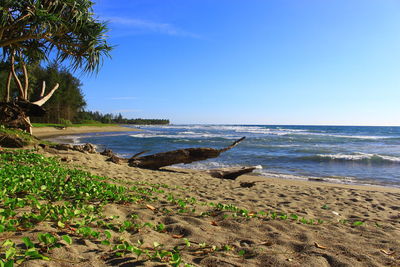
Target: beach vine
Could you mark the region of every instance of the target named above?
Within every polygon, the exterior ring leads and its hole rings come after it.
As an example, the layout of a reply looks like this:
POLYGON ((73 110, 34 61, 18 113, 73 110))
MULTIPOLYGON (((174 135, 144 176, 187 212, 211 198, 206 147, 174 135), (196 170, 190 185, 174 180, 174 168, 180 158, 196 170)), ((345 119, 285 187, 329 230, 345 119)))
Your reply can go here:
MULTIPOLYGON (((195 197, 184 197, 179 192, 185 193, 189 191, 183 187, 137 181, 121 181, 93 175, 88 172, 62 164, 57 158, 48 158, 32 150, 0 150, 0 267, 8 267, 30 260, 70 261, 66 259, 58 259, 51 253, 53 249, 68 246, 82 239, 98 242, 105 247, 106 258, 123 257, 129 254, 136 256, 136 260, 168 263, 172 266, 193 266, 184 262, 184 255, 204 255, 214 253, 228 253, 240 257, 248 257, 251 252, 226 244, 215 244, 197 243, 177 234, 171 237, 182 240, 181 244, 171 247, 154 241, 152 246, 145 245, 143 239, 134 243, 121 237, 120 234, 126 232, 133 234, 145 231, 151 231, 171 235, 162 222, 151 223, 143 220, 134 212, 122 221, 117 215, 107 216, 103 215, 103 208, 108 204, 130 205, 151 210, 155 215, 183 214, 192 215, 200 218, 209 217, 213 226, 224 220, 249 220, 253 219, 290 221, 310 225, 323 224, 323 220, 303 218, 297 215, 270 211, 252 211, 229 204, 198 201, 195 197), (32 234, 30 230, 41 224, 53 226, 58 231, 32 234), (16 232, 22 233, 22 237, 15 235, 16 232)), ((353 226, 364 226, 364 222, 351 222, 341 222, 353 226)))

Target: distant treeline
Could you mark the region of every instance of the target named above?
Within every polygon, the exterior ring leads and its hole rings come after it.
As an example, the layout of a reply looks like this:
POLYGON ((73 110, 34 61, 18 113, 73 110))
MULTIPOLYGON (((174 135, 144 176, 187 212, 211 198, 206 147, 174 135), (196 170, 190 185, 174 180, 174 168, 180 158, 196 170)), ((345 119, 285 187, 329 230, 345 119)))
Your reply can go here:
POLYGON ((145 125, 143 124, 152 125, 166 125, 170 123, 171 122, 167 119, 144 119, 140 118, 134 119, 128 119, 123 117, 122 114, 115 115, 110 113, 106 114, 103 114, 99 112, 86 111, 82 111, 77 114, 77 116, 82 123, 94 123, 98 122, 105 123, 130 124, 140 124, 145 125))
MULTIPOLYGON (((28 71, 30 75, 29 92, 29 99, 39 99, 39 95, 35 95, 42 86, 43 81, 46 81, 47 88, 52 88, 57 83, 61 84, 59 88, 43 107, 48 111, 44 117, 31 117, 31 121, 35 123, 100 123, 137 124, 169 124, 169 120, 161 119, 129 119, 125 118, 120 114, 102 114, 98 112, 85 111, 86 102, 81 89, 82 84, 79 79, 75 77, 66 69, 61 67, 57 64, 53 63, 47 67, 43 67, 38 64, 28 66, 28 71)), ((9 68, 6 63, 0 63, 0 103, 5 95, 5 86, 9 68)), ((18 94, 18 89, 12 80, 11 87, 11 95, 14 99, 18 94)), ((22 77, 22 73, 17 73, 18 75, 22 77)))

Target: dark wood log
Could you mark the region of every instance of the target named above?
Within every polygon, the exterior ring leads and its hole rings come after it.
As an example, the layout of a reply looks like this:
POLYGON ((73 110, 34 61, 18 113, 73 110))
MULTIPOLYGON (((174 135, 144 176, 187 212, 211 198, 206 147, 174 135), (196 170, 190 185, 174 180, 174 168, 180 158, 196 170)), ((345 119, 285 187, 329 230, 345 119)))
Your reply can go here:
POLYGON ((255 186, 256 182, 242 182, 241 181, 240 186, 246 188, 250 188, 254 186, 255 186))
POLYGON ((117 156, 113 154, 114 155, 112 155, 106 160, 109 161, 110 161, 116 164, 118 164, 127 163, 128 161, 128 159, 125 159, 117 156))
POLYGON ((5 126, 11 128, 21 129, 30 133, 31 125, 29 120, 29 116, 43 116, 46 111, 41 107, 32 103, 25 101, 12 101, 10 102, 0 102, 0 124, 5 126))
POLYGON ((221 153, 233 148, 238 144, 245 139, 245 136, 227 147, 222 149, 204 148, 190 148, 171 151, 145 156, 139 157, 137 156, 142 154, 142 152, 137 154, 131 158, 128 160, 129 166, 155 170, 163 167, 181 163, 187 164, 192 162, 204 160, 218 157, 221 153))
POLYGON ((256 169, 258 167, 238 167, 236 168, 229 168, 215 169, 206 171, 206 173, 210 174, 213 177, 223 179, 227 179, 234 180, 241 175, 248 173, 250 173, 256 169))

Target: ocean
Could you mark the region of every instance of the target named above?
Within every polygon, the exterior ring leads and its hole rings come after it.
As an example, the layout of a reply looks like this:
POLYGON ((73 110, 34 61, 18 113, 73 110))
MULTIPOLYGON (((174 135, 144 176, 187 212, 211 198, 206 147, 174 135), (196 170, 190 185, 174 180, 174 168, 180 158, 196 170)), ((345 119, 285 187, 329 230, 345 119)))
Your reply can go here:
POLYGON ((224 148, 235 140, 245 136, 245 140, 236 147, 222 154, 217 158, 185 165, 178 165, 177 167, 200 169, 206 169, 237 166, 258 166, 256 172, 262 175, 288 179, 301 179, 305 180, 322 178, 323 180, 340 183, 380 185, 400 187, 400 127, 325 126, 220 125, 170 125, 166 126, 131 126, 135 128, 139 127, 143 131, 133 132, 111 133, 91 133, 74 136, 57 137, 57 141, 73 141, 73 143, 93 143, 101 149, 108 148, 123 157, 128 157, 145 150, 149 150, 149 154, 184 148, 198 147, 224 148))

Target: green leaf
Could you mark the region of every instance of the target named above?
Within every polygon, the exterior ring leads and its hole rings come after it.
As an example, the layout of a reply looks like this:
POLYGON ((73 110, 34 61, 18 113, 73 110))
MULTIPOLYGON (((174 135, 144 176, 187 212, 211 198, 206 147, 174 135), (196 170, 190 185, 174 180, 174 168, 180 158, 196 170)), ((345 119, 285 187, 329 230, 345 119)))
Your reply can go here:
POLYGON ((111 244, 110 241, 106 240, 101 241, 101 244, 104 245, 110 245, 111 244))
POLYGON ((14 247, 10 247, 10 249, 9 247, 5 254, 5 258, 8 259, 12 258, 16 253, 16 249, 14 247))
POLYGON ((186 238, 183 239, 187 247, 190 247, 191 245, 190 241, 186 238))
POLYGON ((62 239, 70 245, 72 244, 72 240, 70 236, 66 235, 64 235, 63 234, 62 239))
POLYGON ((60 221, 57 222, 58 227, 63 228, 65 228, 65 224, 60 221))
POLYGON ((4 265, 4 267, 13 267, 14 265, 14 260, 11 260, 7 261, 4 265))
POLYGON ((111 231, 105 230, 104 233, 107 239, 110 239, 112 236, 110 232, 111 231))
POLYGON ((33 242, 31 241, 29 237, 23 237, 22 239, 27 249, 33 248, 34 246, 33 242))
POLYGON ((37 248, 31 248, 25 251, 25 256, 29 257, 34 258, 34 259, 41 258, 42 255, 35 249, 37 248))
POLYGON ((9 240, 5 240, 2 245, 2 247, 13 246, 14 246, 14 242, 8 239, 9 240))

